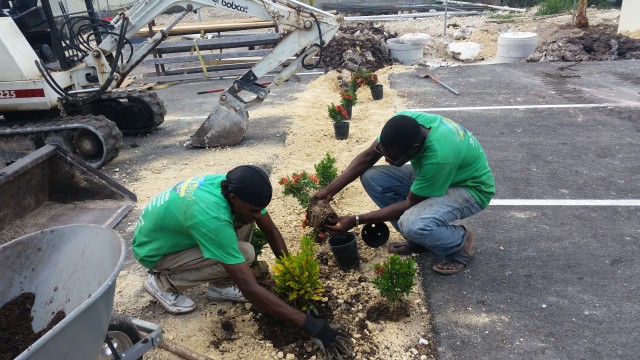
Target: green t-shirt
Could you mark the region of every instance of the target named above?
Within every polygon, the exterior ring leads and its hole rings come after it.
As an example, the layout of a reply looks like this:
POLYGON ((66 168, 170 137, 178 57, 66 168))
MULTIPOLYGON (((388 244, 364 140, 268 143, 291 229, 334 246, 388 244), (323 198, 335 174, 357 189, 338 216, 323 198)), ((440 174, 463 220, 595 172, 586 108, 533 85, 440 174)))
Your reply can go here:
POLYGON ((410 160, 416 174, 416 178, 411 186, 411 192, 417 195, 425 197, 434 197, 443 196, 449 187, 461 187, 466 189, 484 209, 495 194, 495 182, 485 154, 481 145, 473 135, 463 127, 451 120, 440 115, 409 111, 404 111, 397 114, 412 117, 421 125, 431 129, 422 150, 410 160))
POLYGON ((144 208, 134 232, 132 248, 135 257, 145 267, 152 268, 164 255, 189 249, 197 246, 201 248, 204 257, 214 259, 226 264, 238 264, 246 261, 238 248, 238 240, 233 224, 233 216, 230 206, 221 193, 221 183, 227 176, 223 174, 196 177, 180 182, 157 196, 144 208))

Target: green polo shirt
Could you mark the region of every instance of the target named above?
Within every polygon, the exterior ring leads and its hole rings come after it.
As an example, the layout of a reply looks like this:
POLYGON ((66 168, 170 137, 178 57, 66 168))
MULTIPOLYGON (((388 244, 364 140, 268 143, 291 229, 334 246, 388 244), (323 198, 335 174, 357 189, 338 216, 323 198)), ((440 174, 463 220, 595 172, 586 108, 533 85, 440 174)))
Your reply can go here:
POLYGON ((421 125, 431 130, 421 151, 410 160, 412 166, 417 176, 411 186, 411 192, 417 195, 425 197, 434 197, 443 196, 449 187, 462 187, 468 191, 484 209, 495 194, 495 182, 482 146, 472 134, 462 126, 447 118, 440 115, 408 111, 404 111, 397 114, 412 117, 421 125))
POLYGON ((202 250, 204 257, 217 260, 225 264, 238 264, 246 261, 238 248, 238 240, 233 224, 233 216, 230 206, 221 193, 221 184, 226 175, 222 174, 196 177, 180 182, 157 196, 144 208, 134 232, 132 248, 135 257, 144 267, 153 268, 163 255, 189 249, 198 246, 202 250))

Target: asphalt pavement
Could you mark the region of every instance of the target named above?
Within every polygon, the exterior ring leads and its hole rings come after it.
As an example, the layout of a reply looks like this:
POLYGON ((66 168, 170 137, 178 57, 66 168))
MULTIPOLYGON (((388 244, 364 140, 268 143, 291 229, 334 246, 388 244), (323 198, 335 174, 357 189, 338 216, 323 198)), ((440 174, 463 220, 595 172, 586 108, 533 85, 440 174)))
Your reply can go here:
POLYGON ((474 133, 484 148, 495 176, 497 193, 491 205, 484 212, 464 221, 476 234, 476 254, 465 271, 451 276, 441 276, 429 270, 436 259, 425 254, 419 257, 423 286, 431 312, 438 359, 640 359, 640 259, 640 133, 640 61, 616 61, 612 62, 477 65, 434 69, 433 74, 446 84, 460 92, 459 97, 429 79, 419 78, 413 73, 392 74, 390 85, 408 98, 411 108, 442 114, 458 122, 474 133))

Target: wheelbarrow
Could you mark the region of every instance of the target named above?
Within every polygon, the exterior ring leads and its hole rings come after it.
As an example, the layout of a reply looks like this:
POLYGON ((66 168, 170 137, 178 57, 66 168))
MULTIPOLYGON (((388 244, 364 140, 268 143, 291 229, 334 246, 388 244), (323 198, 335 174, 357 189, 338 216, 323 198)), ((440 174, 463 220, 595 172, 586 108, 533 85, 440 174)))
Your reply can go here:
POLYGON ((161 326, 136 319, 131 319, 112 313, 116 281, 125 259, 125 242, 117 232, 103 227, 92 225, 65 225, 36 232, 19 238, 0 246, 0 307, 25 293, 36 294, 31 311, 33 331, 38 332, 50 323, 54 314, 63 310, 65 317, 16 357, 15 360, 30 359, 34 360, 57 359, 139 359, 144 353, 163 343, 161 326), (148 334, 141 339, 140 330, 148 334))

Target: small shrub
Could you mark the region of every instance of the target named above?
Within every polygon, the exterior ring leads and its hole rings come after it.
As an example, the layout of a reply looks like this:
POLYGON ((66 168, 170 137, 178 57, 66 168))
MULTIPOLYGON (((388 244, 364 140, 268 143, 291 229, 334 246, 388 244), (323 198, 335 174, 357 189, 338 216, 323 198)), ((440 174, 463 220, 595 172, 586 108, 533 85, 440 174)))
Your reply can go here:
POLYGON ((417 271, 415 261, 411 256, 404 259, 394 253, 384 263, 376 263, 374 266, 375 272, 375 276, 372 281, 383 297, 391 303, 397 302, 404 296, 408 295, 413 288, 416 271, 417 271))
POLYGON ((286 301, 293 306, 301 310, 309 310, 313 308, 313 301, 321 300, 321 295, 324 290, 322 284, 319 279, 319 261, 315 258, 316 247, 312 238, 308 236, 303 236, 301 242, 301 251, 295 255, 289 254, 277 260, 273 268, 274 288, 275 292, 285 297, 286 301))
POLYGON ((290 177, 283 177, 278 183, 284 187, 283 192, 285 196, 291 196, 295 198, 303 208, 307 209, 312 199, 312 192, 318 189, 319 178, 316 175, 308 174, 305 170, 297 173, 293 173, 290 177))
POLYGON ((345 107, 354 107, 357 102, 357 95, 356 91, 350 90, 342 90, 340 94, 341 96, 341 104, 345 107))
POLYGON ((328 110, 328 115, 333 122, 338 123, 342 122, 346 120, 347 120, 348 114, 345 108, 341 104, 337 105, 334 104, 334 103, 330 103, 332 104, 328 106, 327 112, 328 110))
POLYGON ((255 265, 257 263, 259 255, 262 253, 263 248, 268 242, 265 235, 261 229, 257 227, 255 227, 252 237, 250 241, 251 245, 254 247, 255 253, 255 259, 251 266, 255 265))
POLYGON ((316 174, 319 180, 319 188, 324 188, 333 181, 337 177, 338 173, 337 167, 335 165, 337 159, 333 157, 327 152, 324 158, 318 163, 314 167, 316 174))

